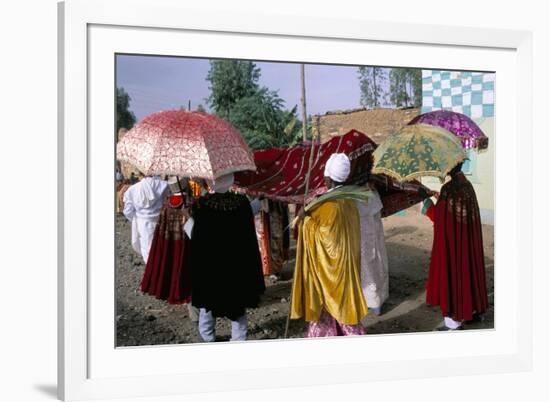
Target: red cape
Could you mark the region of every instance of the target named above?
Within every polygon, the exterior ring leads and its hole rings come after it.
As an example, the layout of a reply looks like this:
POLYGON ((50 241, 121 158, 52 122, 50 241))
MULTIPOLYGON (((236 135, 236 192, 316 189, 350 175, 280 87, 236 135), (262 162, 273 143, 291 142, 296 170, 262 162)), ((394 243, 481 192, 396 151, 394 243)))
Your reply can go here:
POLYGON ((434 238, 427 285, 426 302, 431 305, 439 305, 443 316, 449 316, 458 321, 473 319, 473 312, 482 313, 486 311, 488 306, 481 222, 477 199, 473 187, 463 174, 459 173, 449 182, 443 186, 438 202, 428 210, 427 214, 434 222, 434 238))
POLYGON ((150 252, 141 284, 141 290, 145 293, 172 304, 188 303, 191 298, 191 281, 190 272, 185 262, 189 242, 182 228, 182 222, 183 216, 181 208, 170 206, 177 196, 173 196, 163 206, 155 231, 150 252))

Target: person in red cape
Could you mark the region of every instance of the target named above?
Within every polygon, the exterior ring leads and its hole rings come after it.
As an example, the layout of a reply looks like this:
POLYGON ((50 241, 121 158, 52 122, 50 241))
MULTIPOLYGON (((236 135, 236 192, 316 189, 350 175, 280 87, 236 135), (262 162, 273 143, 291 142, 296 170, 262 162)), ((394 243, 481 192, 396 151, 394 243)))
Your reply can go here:
MULTIPOLYGON (((145 293, 171 304, 182 304, 189 303, 191 299, 191 281, 190 272, 187 266, 189 241, 183 229, 188 216, 186 208, 193 204, 200 196, 204 186, 194 180, 183 180, 178 184, 175 177, 168 182, 173 194, 168 197, 164 203, 161 210, 159 220, 156 226, 148 260, 146 266, 141 284, 141 290, 145 293), (179 188, 180 184, 183 188, 179 188)), ((192 321, 198 321, 198 313, 190 307, 189 312, 192 321)))
POLYGON ((182 228, 185 218, 182 208, 176 204, 183 199, 181 195, 172 195, 163 206, 160 215, 155 231, 149 256, 141 284, 141 290, 145 293, 172 304, 178 304, 189 303, 191 294, 190 283, 190 276, 185 265, 185 252, 188 242, 182 228))
POLYGON ((461 170, 462 162, 449 172, 450 180, 442 188, 435 206, 429 198, 424 201, 423 213, 434 222, 434 237, 426 291, 426 304, 440 307, 445 322, 437 330, 451 330, 462 329, 463 322, 481 319, 488 306, 481 221, 478 203, 474 189, 461 170))

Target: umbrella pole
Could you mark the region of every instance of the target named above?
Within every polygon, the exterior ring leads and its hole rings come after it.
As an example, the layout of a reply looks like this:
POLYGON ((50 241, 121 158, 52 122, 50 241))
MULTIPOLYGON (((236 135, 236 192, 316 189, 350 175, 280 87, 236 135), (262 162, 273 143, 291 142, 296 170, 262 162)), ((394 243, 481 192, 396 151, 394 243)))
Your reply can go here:
MULTIPOLYGON (((314 137, 311 140, 311 146, 310 151, 308 171, 306 175, 304 198, 303 207, 305 209, 307 196, 309 189, 309 181, 311 173, 313 161, 314 148, 315 142, 314 137)), ((289 300, 289 310, 286 321, 284 337, 286 339, 288 336, 289 326, 290 322, 291 308, 293 296, 293 291, 296 273, 296 267, 293 273, 293 277, 290 297, 289 300)))
POLYGON ((291 284, 291 291, 289 301, 289 308, 288 313, 286 319, 285 330, 284 335, 284 339, 288 338, 288 334, 290 321, 291 312, 293 296, 293 290, 295 281, 296 271, 296 266, 293 273, 293 278, 291 284))
MULTIPOLYGON (((184 191, 178 175, 176 175, 176 179, 178 186, 179 189, 182 196, 183 198, 184 192, 184 191)), ((185 197, 185 201, 184 204, 187 204, 187 197, 185 197)))

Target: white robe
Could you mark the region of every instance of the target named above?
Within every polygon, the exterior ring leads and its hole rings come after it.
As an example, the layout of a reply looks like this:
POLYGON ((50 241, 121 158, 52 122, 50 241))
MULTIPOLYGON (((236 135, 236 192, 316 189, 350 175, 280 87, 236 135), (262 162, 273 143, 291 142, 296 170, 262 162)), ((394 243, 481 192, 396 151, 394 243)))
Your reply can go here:
POLYGON ((147 262, 154 234, 155 229, 165 197, 169 194, 169 184, 157 177, 148 177, 129 187, 124 196, 124 214, 128 220, 132 221, 132 246, 137 253, 141 255, 145 263, 147 262))
POLYGON ((381 211, 383 206, 380 198, 377 192, 373 190, 374 195, 367 203, 356 201, 356 203, 360 217, 361 243, 361 283, 366 301, 369 308, 380 308, 389 296, 389 276, 387 252, 385 246, 384 231, 381 216, 381 211))

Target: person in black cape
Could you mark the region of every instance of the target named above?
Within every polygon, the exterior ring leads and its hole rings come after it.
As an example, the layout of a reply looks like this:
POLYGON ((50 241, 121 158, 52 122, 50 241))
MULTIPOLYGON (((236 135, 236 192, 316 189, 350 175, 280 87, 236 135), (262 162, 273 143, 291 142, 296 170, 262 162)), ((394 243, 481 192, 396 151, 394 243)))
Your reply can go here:
POLYGON ((236 341, 246 340, 247 332, 247 323, 246 308, 257 308, 261 295, 265 289, 260 253, 255 230, 253 208, 247 197, 228 191, 233 183, 233 173, 216 179, 214 183, 208 183, 215 192, 201 197, 191 211, 191 217, 184 227, 190 238, 190 264, 192 284, 192 304, 199 309, 199 334, 205 342, 215 342, 215 325, 216 317, 224 317, 231 320, 232 331, 231 340, 236 341))

